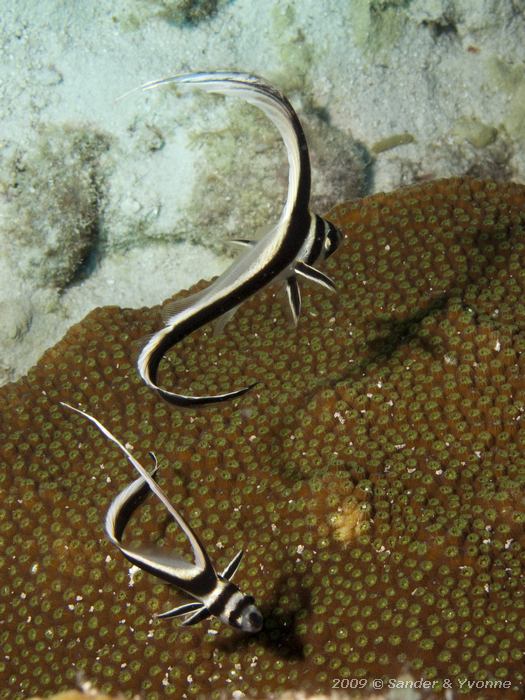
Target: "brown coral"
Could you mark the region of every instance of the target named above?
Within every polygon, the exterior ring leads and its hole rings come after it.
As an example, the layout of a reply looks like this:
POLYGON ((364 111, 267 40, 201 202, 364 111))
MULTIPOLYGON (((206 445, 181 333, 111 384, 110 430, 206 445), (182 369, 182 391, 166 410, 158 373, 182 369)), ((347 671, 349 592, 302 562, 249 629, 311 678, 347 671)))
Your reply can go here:
MULTIPOLYGON (((525 469, 521 424, 524 406, 525 187, 457 179, 433 183, 337 207, 331 216, 346 231, 346 243, 327 265, 340 290, 336 296, 308 289, 299 330, 291 332, 269 291, 246 303, 222 339, 197 333, 178 347, 160 379, 181 389, 216 391, 256 380, 259 386, 240 401, 193 412, 174 410, 139 383, 132 363, 131 340, 159 326, 155 313, 107 308, 97 310, 75 327, 20 383, 2 389, 3 419, 0 431, 2 568, 0 697, 23 697, 72 687, 79 671, 102 692, 142 693, 148 697, 218 696, 238 690, 257 697, 292 688, 329 693, 335 678, 395 677, 403 670, 436 682, 437 693, 444 678, 482 680, 507 688, 504 698, 519 697, 523 678, 524 512, 521 498, 525 469), (130 579, 127 562, 103 539, 102 520, 112 496, 133 477, 128 464, 93 427, 57 406, 59 399, 81 404, 144 457, 153 448, 161 460, 160 483, 201 534, 219 568, 241 546, 247 551, 237 582, 255 595, 267 618, 264 632, 249 638, 215 622, 184 630, 176 622, 154 621, 152 614, 181 600, 177 593, 143 573, 130 579), (358 514, 359 526, 342 527, 341 519, 358 514)), ((158 539, 166 546, 185 548, 184 538, 151 498, 131 522, 128 537, 134 542, 158 539)), ((501 689, 488 689, 483 697, 503 697, 501 689)))

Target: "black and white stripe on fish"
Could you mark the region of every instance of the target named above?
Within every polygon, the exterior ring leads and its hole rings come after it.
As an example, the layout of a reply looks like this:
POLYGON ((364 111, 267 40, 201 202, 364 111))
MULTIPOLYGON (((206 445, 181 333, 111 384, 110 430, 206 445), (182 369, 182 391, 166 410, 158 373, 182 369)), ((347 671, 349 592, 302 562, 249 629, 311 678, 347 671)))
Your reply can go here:
POLYGON ((108 509, 105 521, 105 530, 108 538, 132 564, 175 586, 197 601, 178 606, 158 615, 159 618, 187 616, 182 625, 193 625, 211 616, 216 616, 234 628, 253 633, 260 631, 263 624, 263 618, 252 596, 243 594, 231 580, 238 568, 243 554, 242 550, 237 553, 221 574, 217 573, 202 542, 194 530, 171 504, 153 477, 157 469, 156 457, 151 453, 156 465, 150 475, 124 445, 99 421, 89 414, 64 402, 59 402, 64 406, 87 418, 110 440, 121 450, 138 472, 140 476, 117 495, 108 509), (121 543, 124 530, 133 512, 151 491, 155 493, 187 537, 194 555, 194 564, 183 559, 167 554, 158 547, 140 548, 129 548, 121 543))
MULTIPOLYGON (((294 269, 295 274, 286 278, 285 289, 293 324, 297 325, 301 309, 301 299, 300 290, 297 278, 303 276, 311 281, 315 281, 330 290, 335 290, 334 286, 330 278, 320 271, 312 267, 314 263, 328 258, 337 248, 341 241, 341 234, 331 223, 316 215, 316 224, 313 239, 310 235, 305 247, 309 252, 304 262, 298 262, 294 269)), ((232 243, 244 247, 250 247, 255 245, 256 241, 244 239, 232 239, 232 243)))
POLYGON ((227 321, 242 302, 271 282, 279 279, 285 283, 292 317, 296 323, 300 313, 301 301, 297 277, 303 278, 333 289, 334 285, 328 277, 314 268, 314 263, 327 257, 336 250, 342 235, 331 223, 310 212, 311 171, 307 143, 300 121, 287 98, 275 88, 257 76, 233 72, 212 72, 184 74, 146 83, 141 89, 148 90, 168 84, 198 88, 210 92, 240 97, 262 110, 277 127, 286 147, 289 166, 288 191, 283 210, 277 223, 261 239, 248 246, 245 253, 204 290, 166 307, 164 328, 155 333, 147 342, 140 353, 137 363, 139 373, 144 382, 169 402, 183 406, 216 402, 241 396, 254 385, 215 395, 186 395, 167 390, 157 384, 158 369, 162 359, 168 350, 196 330, 210 322, 227 321))

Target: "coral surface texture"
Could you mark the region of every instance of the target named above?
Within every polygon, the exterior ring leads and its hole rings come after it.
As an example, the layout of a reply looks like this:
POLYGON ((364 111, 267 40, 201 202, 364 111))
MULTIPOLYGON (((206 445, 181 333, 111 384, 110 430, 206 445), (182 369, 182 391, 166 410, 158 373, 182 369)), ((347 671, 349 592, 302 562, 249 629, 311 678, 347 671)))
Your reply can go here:
MULTIPOLYGON (((281 290, 264 291, 245 304, 220 338, 202 330, 184 341, 161 366, 160 384, 182 390, 212 393, 258 382, 241 400, 187 412, 168 405, 140 383, 134 365, 134 340, 160 327, 160 309, 99 308, 88 315, 21 380, 0 390, 2 417, 0 428, 0 697, 13 699, 65 690, 84 680, 100 691, 148 697, 262 697, 292 689, 329 694, 338 678, 394 678, 403 673, 435 681, 434 694, 441 695, 443 682, 484 682, 486 687, 463 695, 478 698, 523 698, 525 511, 523 507, 525 380, 525 186, 451 178, 339 205, 328 216, 344 230, 345 242, 324 267, 337 283, 337 294, 304 286, 304 310, 297 330, 291 329, 281 309, 281 290), (235 582, 255 597, 266 619, 262 633, 247 637, 214 620, 189 628, 153 615, 183 601, 179 593, 146 573, 136 572, 104 537, 103 520, 112 497, 136 476, 120 452, 86 421, 58 405, 62 399, 95 415, 148 466, 148 450, 154 450, 160 462, 159 483, 201 536, 220 571, 241 546, 246 552, 235 582)), ((130 544, 155 542, 190 556, 184 537, 152 495, 132 518, 125 535, 130 544)))

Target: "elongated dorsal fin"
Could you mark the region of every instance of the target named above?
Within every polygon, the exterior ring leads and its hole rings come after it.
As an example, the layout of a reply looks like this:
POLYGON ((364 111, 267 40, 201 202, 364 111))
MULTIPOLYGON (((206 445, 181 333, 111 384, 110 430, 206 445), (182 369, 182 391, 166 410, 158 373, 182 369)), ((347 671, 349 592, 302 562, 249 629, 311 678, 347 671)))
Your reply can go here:
POLYGON ((88 419, 110 440, 121 450, 153 492, 163 504, 186 535, 192 548, 195 559, 195 566, 201 570, 205 570, 214 573, 214 568, 200 539, 196 533, 177 510, 172 506, 167 497, 152 477, 124 445, 99 421, 89 414, 64 402, 59 402, 64 406, 88 419))

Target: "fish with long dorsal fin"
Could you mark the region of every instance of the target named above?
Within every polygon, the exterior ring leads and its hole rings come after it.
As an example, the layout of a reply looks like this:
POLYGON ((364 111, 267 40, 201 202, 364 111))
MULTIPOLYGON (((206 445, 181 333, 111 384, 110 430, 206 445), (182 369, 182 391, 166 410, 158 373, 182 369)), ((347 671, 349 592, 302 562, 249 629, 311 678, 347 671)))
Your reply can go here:
POLYGON ((90 421, 121 450, 141 476, 122 490, 111 503, 105 519, 105 530, 108 538, 131 563, 177 587, 196 601, 179 606, 158 615, 159 618, 187 616, 182 625, 193 625, 211 616, 216 616, 234 628, 253 633, 260 631, 263 624, 263 618, 252 596, 243 594, 231 580, 238 568, 243 554, 241 549, 229 563, 221 574, 217 573, 202 542, 194 530, 171 504, 153 477, 157 469, 157 460, 151 452, 155 463, 153 473, 148 473, 129 451, 102 423, 89 414, 64 402, 59 402, 65 407, 83 416, 90 421), (122 544, 121 539, 126 526, 134 511, 151 490, 158 497, 185 534, 192 548, 194 559, 193 565, 180 557, 169 555, 158 547, 142 548, 130 548, 122 544))
POLYGON ((167 351, 194 331, 211 322, 220 327, 230 318, 241 303, 274 280, 284 281, 292 319, 297 323, 301 307, 301 298, 297 277, 312 281, 334 290, 332 280, 313 266, 316 261, 329 257, 337 248, 341 240, 341 233, 329 222, 309 211, 311 172, 307 144, 301 124, 288 99, 280 92, 261 78, 250 74, 233 72, 208 72, 177 75, 147 83, 136 89, 150 90, 168 84, 197 88, 210 92, 239 97, 261 109, 277 127, 286 147, 289 165, 288 191, 283 210, 277 223, 258 242, 245 241, 245 254, 232 263, 230 267, 204 290, 168 306, 164 327, 150 337, 140 352, 137 363, 139 373, 144 382, 169 402, 183 406, 213 403, 238 397, 251 389, 253 385, 214 395, 188 395, 174 392, 157 385, 158 367, 167 351))

